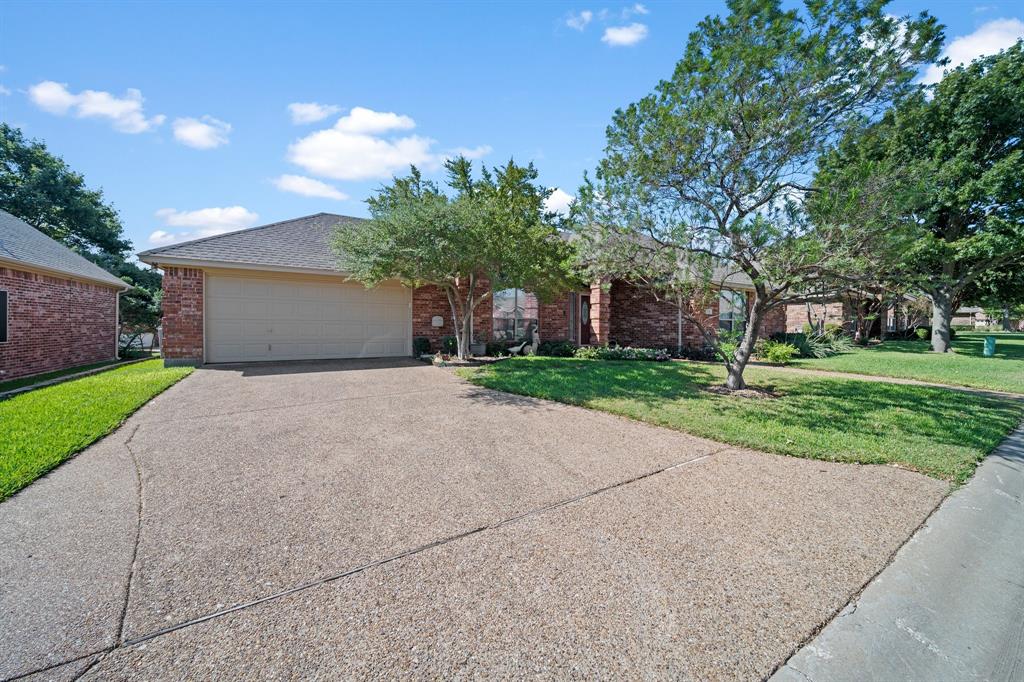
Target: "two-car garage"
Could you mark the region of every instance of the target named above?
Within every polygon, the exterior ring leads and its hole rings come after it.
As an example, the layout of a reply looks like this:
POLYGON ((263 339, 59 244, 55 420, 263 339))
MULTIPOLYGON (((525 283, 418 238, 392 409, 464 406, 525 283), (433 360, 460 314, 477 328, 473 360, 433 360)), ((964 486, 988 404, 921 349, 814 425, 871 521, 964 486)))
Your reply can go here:
POLYGON ((205 362, 210 363, 407 356, 411 354, 411 290, 398 284, 386 284, 371 289, 336 277, 297 277, 207 273, 204 285, 205 362))

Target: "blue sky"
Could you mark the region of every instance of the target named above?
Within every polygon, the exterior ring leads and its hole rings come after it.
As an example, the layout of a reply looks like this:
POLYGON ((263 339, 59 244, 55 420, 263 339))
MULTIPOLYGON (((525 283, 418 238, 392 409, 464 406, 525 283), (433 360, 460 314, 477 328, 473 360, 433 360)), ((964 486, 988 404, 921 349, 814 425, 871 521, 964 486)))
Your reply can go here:
MULTIPOLYGON (((544 183, 571 195, 600 156, 611 112, 648 93, 660 78, 669 77, 690 32, 704 15, 724 10, 719 2, 571 3, 225 3, 7 2, 0 6, 0 119, 43 141, 114 203, 137 250, 185 239, 324 211, 366 216, 364 198, 412 161, 432 173, 446 154, 464 151, 493 166, 508 159, 536 162, 544 183)), ((1024 10, 1015 2, 899 1, 889 5, 895 15, 929 10, 947 26, 947 47, 955 61, 998 50, 1024 33, 1024 10)))

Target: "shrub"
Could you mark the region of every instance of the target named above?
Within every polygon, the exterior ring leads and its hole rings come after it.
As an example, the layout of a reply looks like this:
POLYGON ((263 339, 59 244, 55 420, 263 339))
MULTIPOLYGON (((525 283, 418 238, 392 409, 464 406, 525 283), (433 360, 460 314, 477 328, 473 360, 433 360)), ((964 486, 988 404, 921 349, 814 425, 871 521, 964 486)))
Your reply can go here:
POLYGON ((554 340, 552 341, 544 341, 538 347, 537 354, 541 356, 558 357, 573 357, 578 348, 576 344, 570 341, 564 340, 554 340))
POLYGON ((851 352, 854 348, 854 342, 852 338, 846 335, 839 335, 834 337, 821 339, 821 341, 827 348, 827 355, 831 355, 851 352))
POLYGON ((794 356, 798 353, 797 347, 791 344, 777 341, 770 339, 765 339, 757 356, 762 359, 772 364, 785 365, 789 364, 794 356))
POLYGON ((660 361, 669 360, 671 357, 667 350, 661 349, 621 347, 584 346, 577 349, 574 354, 576 358, 595 360, 627 360, 660 361))
POLYGON ((425 354, 429 354, 431 350, 431 341, 426 337, 418 336, 420 337, 414 337, 413 342, 413 353, 415 357, 418 357, 425 354))
POLYGON ((449 354, 457 354, 457 340, 455 336, 445 336, 440 339, 440 347, 442 353, 449 354))
POLYGON ((824 325, 824 331, 822 332, 822 336, 833 338, 843 335, 844 331, 842 325, 837 323, 828 323, 824 325))
POLYGON ((928 339, 931 334, 931 330, 925 327, 919 327, 914 331, 915 335, 918 339, 923 341, 928 339))
POLYGON ((811 323, 807 322, 802 325, 802 334, 809 337, 815 334, 815 327, 811 323))
POLYGON ((714 348, 709 346, 688 346, 683 348, 678 354, 679 357, 689 360, 710 362, 718 360, 714 348))

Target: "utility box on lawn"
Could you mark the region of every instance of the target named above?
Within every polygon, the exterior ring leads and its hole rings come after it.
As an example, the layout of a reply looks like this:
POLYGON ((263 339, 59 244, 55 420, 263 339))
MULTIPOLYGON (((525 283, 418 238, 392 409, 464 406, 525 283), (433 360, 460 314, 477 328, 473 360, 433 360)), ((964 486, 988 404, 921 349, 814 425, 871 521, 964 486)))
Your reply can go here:
POLYGON ((993 357, 995 353, 996 343, 996 337, 992 336, 986 336, 985 339, 983 355, 986 357, 993 357))

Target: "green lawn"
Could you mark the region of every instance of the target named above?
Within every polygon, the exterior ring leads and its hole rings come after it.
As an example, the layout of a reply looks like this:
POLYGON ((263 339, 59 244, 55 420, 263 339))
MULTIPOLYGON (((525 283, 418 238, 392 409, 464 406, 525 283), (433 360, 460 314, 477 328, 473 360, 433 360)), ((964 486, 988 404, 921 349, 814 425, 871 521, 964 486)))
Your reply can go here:
POLYGON ((1012 392, 1024 394, 1024 334, 992 333, 997 339, 996 357, 986 358, 982 355, 985 333, 959 332, 953 343, 954 353, 938 354, 929 352, 929 343, 921 341, 887 341, 878 345, 823 359, 799 359, 793 362, 795 366, 816 369, 894 377, 1012 392))
POLYGON ((52 372, 0 382, 0 393, 1 393, 65 376, 113 364, 122 360, 109 360, 101 362, 73 367, 67 368, 52 372))
POLYGON ((461 374, 480 386, 603 410, 720 441, 783 454, 835 461, 898 465, 958 483, 969 477, 978 462, 1024 419, 1024 401, 989 398, 937 388, 802 375, 758 367, 749 367, 745 375, 750 385, 774 390, 780 397, 768 399, 746 398, 710 393, 703 388, 724 383, 724 368, 708 364, 680 362, 612 362, 540 357, 510 359, 461 374))
POLYGON ((162 360, 151 360, 24 393, 0 402, 0 500, 6 498, 120 425, 127 417, 152 398, 190 373, 193 369, 186 367, 164 368, 162 360))

